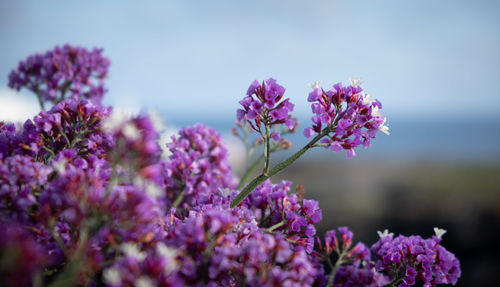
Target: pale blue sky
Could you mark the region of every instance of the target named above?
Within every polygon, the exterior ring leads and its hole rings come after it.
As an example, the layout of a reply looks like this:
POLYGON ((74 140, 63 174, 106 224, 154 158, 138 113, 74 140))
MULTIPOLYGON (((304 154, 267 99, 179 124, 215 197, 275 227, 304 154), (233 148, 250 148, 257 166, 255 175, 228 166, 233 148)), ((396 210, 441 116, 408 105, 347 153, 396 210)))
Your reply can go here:
POLYGON ((454 118, 463 117, 499 117, 497 85, 500 79, 500 1, 271 1, 187 1, 18 1, 0 0, 0 86, 6 86, 8 73, 22 59, 33 52, 44 52, 57 44, 68 44, 103 47, 112 64, 108 82, 109 92, 105 103, 126 107, 155 108, 169 115, 195 117, 220 116, 232 121, 239 101, 252 80, 274 77, 287 89, 286 95, 294 100, 298 115, 309 115, 309 105, 306 101, 308 91, 307 83, 320 80, 326 88, 338 81, 347 82, 349 76, 364 76, 364 89, 383 102, 385 114, 390 118, 418 118, 422 116, 454 118))

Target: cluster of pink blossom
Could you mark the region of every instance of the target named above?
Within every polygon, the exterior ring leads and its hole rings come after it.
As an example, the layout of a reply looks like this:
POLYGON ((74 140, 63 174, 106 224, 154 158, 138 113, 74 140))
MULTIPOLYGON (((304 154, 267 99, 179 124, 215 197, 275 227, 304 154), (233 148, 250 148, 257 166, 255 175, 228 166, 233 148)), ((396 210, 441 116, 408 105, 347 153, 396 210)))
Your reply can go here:
MULTIPOLYGON (((323 219, 319 202, 304 198, 304 190, 292 191, 292 183, 286 180, 274 185, 268 177, 292 162, 288 161, 251 182, 239 184, 252 192, 233 207, 240 191, 228 162, 227 149, 215 130, 200 124, 182 129, 169 143, 159 143, 159 136, 152 119, 145 115, 126 117, 92 100, 77 90, 58 86, 77 84, 82 78, 73 77, 51 83, 53 90, 67 89, 67 99, 58 102, 48 111, 43 111, 20 127, 0 121, 0 278, 2 286, 232 286, 382 286, 389 283, 406 287, 421 279, 428 285, 455 283, 460 274, 458 260, 440 244, 440 236, 425 240, 418 237, 394 237, 385 235, 370 249, 361 243, 352 246, 353 233, 345 227, 327 232, 322 241, 316 235, 315 225, 323 219), (162 157, 160 145, 167 145, 171 154, 162 157)), ((248 92, 242 118, 251 121, 256 131, 258 121, 266 121, 265 125, 290 125, 292 105, 288 100, 281 101, 285 89, 271 79, 262 83, 254 82, 248 92)), ((362 125, 370 130, 377 118, 373 114, 374 104, 370 104, 371 112, 361 111, 370 108, 351 99, 346 100, 359 106, 355 117, 372 116, 362 125)), ((34 83, 48 79, 47 71, 29 74, 34 83)), ((69 62, 72 70, 86 69, 88 62, 77 60, 69 62)), ((345 135, 356 134, 355 127, 345 127, 345 135)), ((62 52, 58 48, 48 54, 57 55, 62 52)), ((42 101, 53 101, 52 97, 41 97, 42 101)), ((327 136, 319 127, 318 133, 327 136)))

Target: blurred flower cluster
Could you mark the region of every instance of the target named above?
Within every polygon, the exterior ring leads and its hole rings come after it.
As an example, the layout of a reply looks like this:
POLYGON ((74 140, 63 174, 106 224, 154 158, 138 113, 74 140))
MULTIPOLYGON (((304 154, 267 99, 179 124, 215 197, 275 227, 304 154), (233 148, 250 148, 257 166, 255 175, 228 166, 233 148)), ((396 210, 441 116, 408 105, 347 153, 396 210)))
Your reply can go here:
MULTIPOLYGON (((42 103, 52 103, 53 107, 20 125, 0 121, 0 277, 2 286, 324 286, 408 286, 420 281, 427 286, 445 283, 455 284, 460 274, 459 261, 441 245, 441 230, 431 239, 382 234, 381 239, 370 248, 362 243, 352 244, 353 234, 346 226, 330 231, 322 238, 317 236, 315 226, 323 217, 318 201, 306 199, 301 185, 294 189, 291 182, 272 183, 269 178, 276 169, 269 169, 255 181, 238 180, 228 163, 228 152, 219 134, 213 129, 200 124, 182 129, 167 143, 160 143, 155 120, 146 115, 127 116, 102 105, 103 82, 109 63, 96 48, 92 52, 68 45, 27 59, 10 75, 10 85, 16 89, 25 86, 35 92, 42 103), (243 186, 251 192, 234 206, 243 186), (162 157, 161 145, 167 145, 170 154, 162 157)), ((355 141, 372 139, 383 124, 383 118, 375 114, 379 103, 367 101, 357 87, 343 88, 337 87, 328 93, 315 88, 312 99, 322 106, 316 107, 320 120, 315 120, 314 132, 321 136, 305 148, 312 148, 324 135, 330 145, 336 142, 352 150, 351 135, 355 141), (340 109, 340 101, 349 102, 348 108, 340 109), (337 101, 331 110, 332 98, 337 101), (324 123, 328 131, 321 130, 324 123)), ((269 127, 285 125, 288 133, 294 131, 297 124, 290 116, 293 106, 288 99, 281 101, 285 89, 271 79, 252 83, 238 113, 239 125, 248 124, 270 143, 269 127)), ((284 148, 277 135, 273 135, 275 142, 266 150, 284 148)), ((286 160, 281 169, 292 163, 286 160)))
POLYGON ((43 109, 45 102, 55 104, 63 100, 70 95, 76 95, 82 98, 89 99, 95 101, 100 101, 106 91, 104 84, 104 80, 107 74, 110 61, 102 55, 102 49, 87 50, 86 48, 66 45, 62 47, 56 47, 52 50, 48 51, 44 54, 37 54, 29 56, 26 60, 20 62, 18 68, 10 73, 9 78, 9 87, 18 90, 25 88, 35 93, 38 97, 43 109))

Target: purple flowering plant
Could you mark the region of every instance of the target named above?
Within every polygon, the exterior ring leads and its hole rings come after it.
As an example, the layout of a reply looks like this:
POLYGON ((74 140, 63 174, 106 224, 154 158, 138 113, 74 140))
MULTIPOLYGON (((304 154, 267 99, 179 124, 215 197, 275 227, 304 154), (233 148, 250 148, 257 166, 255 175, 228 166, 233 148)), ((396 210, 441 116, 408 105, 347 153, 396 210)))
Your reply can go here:
POLYGON ((22 61, 9 77, 9 86, 18 90, 23 87, 35 92, 43 111, 22 125, 0 122, 0 285, 7 286, 396 286, 455 284, 460 276, 459 260, 441 245, 444 230, 436 228, 433 238, 400 235, 396 237, 387 231, 379 233, 380 239, 370 247, 360 242, 353 244, 353 233, 346 227, 328 231, 323 238, 317 235, 315 225, 323 219, 319 201, 306 199, 303 186, 293 189, 291 181, 272 182, 271 177, 291 164, 311 148, 322 147, 335 151, 347 150, 348 157, 354 156, 354 149, 360 145, 368 147, 379 131, 389 133, 381 113, 382 104, 363 92, 360 79, 351 79, 351 84, 345 87, 338 83, 326 91, 316 83, 308 97, 313 113, 312 126, 305 129, 304 134, 312 140, 289 158, 273 167, 269 164, 272 152, 291 148, 291 143, 285 139, 286 134, 296 131, 298 123, 291 114, 294 106, 284 95, 286 90, 273 79, 252 82, 237 112, 237 127, 232 132, 241 138, 248 150, 247 158, 263 149, 240 179, 233 173, 228 161, 228 151, 219 134, 212 128, 199 124, 184 128, 167 143, 158 141, 160 129, 154 117, 146 115, 128 116, 101 104, 109 60, 102 55, 102 50, 66 45, 22 61), (263 165, 261 174, 250 180, 253 170, 263 165))

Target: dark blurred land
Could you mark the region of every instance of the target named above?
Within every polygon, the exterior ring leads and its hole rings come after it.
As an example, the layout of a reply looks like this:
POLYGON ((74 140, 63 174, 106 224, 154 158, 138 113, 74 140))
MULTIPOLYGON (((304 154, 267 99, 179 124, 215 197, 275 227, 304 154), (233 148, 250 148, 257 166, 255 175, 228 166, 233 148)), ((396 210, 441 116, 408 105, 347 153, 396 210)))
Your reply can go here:
POLYGON ((433 227, 440 227, 449 231, 444 235, 443 245, 461 260, 462 276, 457 286, 495 286, 500 272, 500 161, 486 164, 472 163, 467 164, 424 162, 386 163, 379 161, 322 160, 317 158, 313 160, 300 160, 275 178, 275 182, 281 179, 291 180, 295 184, 303 184, 306 190, 306 197, 318 200, 323 211, 323 221, 317 226, 319 235, 330 229, 341 226, 348 226, 355 234, 354 241, 362 241, 368 245, 378 240, 377 231, 387 229, 394 233, 407 235, 418 234, 429 238, 433 233, 433 227))

